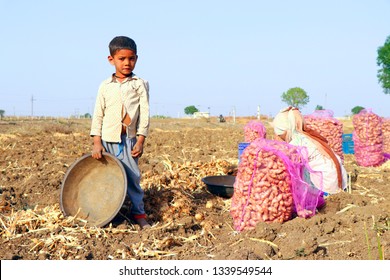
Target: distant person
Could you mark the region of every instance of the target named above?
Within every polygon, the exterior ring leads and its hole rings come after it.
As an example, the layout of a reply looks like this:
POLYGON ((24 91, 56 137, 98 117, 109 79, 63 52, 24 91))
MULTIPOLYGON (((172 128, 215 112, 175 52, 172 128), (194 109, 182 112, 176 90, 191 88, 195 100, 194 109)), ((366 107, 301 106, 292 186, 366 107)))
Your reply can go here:
POLYGON ((112 39, 109 45, 109 50, 110 54, 108 58, 109 63, 115 67, 115 73, 101 83, 98 92, 92 122, 90 134, 93 138, 93 144, 92 157, 99 160, 102 156, 102 152, 106 151, 115 156, 122 162, 125 168, 128 182, 127 193, 131 202, 131 218, 142 228, 149 228, 150 226, 146 219, 143 200, 144 192, 140 185, 141 175, 138 164, 138 159, 143 153, 143 148, 145 140, 148 134, 150 118, 149 115, 149 85, 147 81, 136 76, 133 72, 138 58, 136 43, 130 38, 123 36, 119 36, 112 39))
POLYGON ((220 114, 219 117, 219 122, 224 123, 222 122, 226 122, 226 121, 222 114, 220 114))
POLYGON ((345 169, 342 164, 340 159, 329 146, 324 138, 316 132, 307 128, 304 123, 304 119, 298 109, 293 107, 288 107, 276 115, 272 123, 275 134, 287 143, 297 146, 303 146, 307 148, 308 154, 309 165, 312 170, 321 172, 310 172, 310 178, 311 182, 316 188, 321 190, 325 195, 338 193, 346 188, 347 174, 345 169))

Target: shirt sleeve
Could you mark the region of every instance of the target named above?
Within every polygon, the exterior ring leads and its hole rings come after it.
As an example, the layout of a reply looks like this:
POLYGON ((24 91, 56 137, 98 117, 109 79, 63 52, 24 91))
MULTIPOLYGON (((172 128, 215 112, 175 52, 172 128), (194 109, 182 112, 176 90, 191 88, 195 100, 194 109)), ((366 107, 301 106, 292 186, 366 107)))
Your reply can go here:
POLYGON ((104 97, 102 91, 102 87, 100 87, 98 93, 96 100, 93 116, 92 121, 90 135, 93 136, 101 136, 102 134, 102 126, 104 113, 105 103, 104 97))
POLYGON ((137 127, 137 135, 142 135, 146 137, 148 136, 149 127, 150 119, 149 98, 149 85, 148 81, 143 80, 139 79, 140 83, 140 85, 138 89, 139 90, 140 100, 140 110, 139 121, 137 127))

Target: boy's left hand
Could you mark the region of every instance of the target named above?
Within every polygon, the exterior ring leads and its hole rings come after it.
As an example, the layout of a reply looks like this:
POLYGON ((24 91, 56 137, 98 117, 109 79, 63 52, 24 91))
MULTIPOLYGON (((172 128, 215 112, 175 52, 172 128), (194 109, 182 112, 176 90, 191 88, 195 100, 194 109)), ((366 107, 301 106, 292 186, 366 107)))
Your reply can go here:
POLYGON ((141 157, 143 153, 143 144, 138 142, 137 142, 134 146, 131 152, 132 157, 141 157))

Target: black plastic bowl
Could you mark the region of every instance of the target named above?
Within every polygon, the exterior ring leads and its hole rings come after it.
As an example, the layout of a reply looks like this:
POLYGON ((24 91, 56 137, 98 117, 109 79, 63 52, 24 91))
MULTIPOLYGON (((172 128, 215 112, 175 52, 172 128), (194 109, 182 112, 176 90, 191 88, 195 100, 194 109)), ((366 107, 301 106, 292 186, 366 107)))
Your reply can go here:
POLYGON ((236 178, 236 176, 228 175, 218 175, 216 176, 209 176, 202 178, 203 183, 205 183, 209 192, 216 195, 227 198, 231 198, 233 196, 234 190, 233 186, 236 178))

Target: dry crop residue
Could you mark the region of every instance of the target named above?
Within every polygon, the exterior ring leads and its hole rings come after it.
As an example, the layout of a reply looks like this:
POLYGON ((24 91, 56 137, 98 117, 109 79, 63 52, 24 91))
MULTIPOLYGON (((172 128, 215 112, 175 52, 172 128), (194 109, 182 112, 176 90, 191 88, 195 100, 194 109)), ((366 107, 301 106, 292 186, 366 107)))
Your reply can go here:
MULTIPOLYGON (((90 228, 77 221, 77 217, 63 217, 59 207, 59 196, 62 180, 66 171, 73 162, 84 154, 90 152, 92 143, 89 133, 90 120, 48 120, 44 121, 18 120, 8 124, 5 120, 0 127, 0 213, 1 259, 173 259, 181 260, 222 259, 252 260, 257 259, 316 259, 349 260, 390 258, 390 222, 389 218, 390 174, 388 162, 378 167, 359 167, 353 155, 344 155, 346 169, 351 175, 352 191, 329 196, 326 206, 312 218, 306 219, 295 217, 283 223, 258 223, 253 230, 235 231, 230 213, 231 199, 217 197, 209 193, 201 180, 203 176, 222 174, 235 174, 237 170, 238 143, 244 141, 244 126, 251 119, 237 118, 235 124, 228 117, 226 123, 219 123, 216 118, 209 121, 170 119, 160 120, 152 119, 150 134, 146 142, 143 156, 140 160, 140 167, 143 174, 142 183, 145 190, 145 208, 153 225, 151 229, 142 231, 128 219, 128 201, 124 204, 118 216, 105 228, 90 228)), ((265 120, 268 137, 272 137, 272 131, 265 120)))

